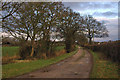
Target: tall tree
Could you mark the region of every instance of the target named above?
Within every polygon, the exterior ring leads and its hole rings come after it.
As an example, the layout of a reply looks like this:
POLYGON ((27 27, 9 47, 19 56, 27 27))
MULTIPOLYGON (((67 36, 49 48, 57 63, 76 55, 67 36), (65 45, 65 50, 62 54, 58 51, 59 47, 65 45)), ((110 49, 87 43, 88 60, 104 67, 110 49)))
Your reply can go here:
POLYGON ((41 28, 39 24, 40 22, 40 17, 41 17, 39 13, 39 11, 41 7, 38 7, 41 5, 38 3, 26 3, 28 2, 24 3, 23 4, 20 8, 19 6, 19 10, 17 11, 16 12, 14 15, 8 18, 7 18, 5 22, 3 22, 3 28, 9 32, 10 34, 16 38, 20 39, 22 38, 26 38, 26 42, 28 39, 29 37, 31 41, 32 51, 30 55, 31 56, 33 56, 34 52, 35 43, 36 35, 39 34, 37 33, 41 31, 41 28), (26 34, 27 38, 25 36, 26 34))
POLYGON ((90 45, 92 42, 92 38, 97 37, 95 38, 108 37, 108 32, 106 28, 106 27, 103 22, 100 22, 93 18, 92 16, 89 15, 87 16, 84 17, 84 22, 83 29, 84 27, 84 32, 88 38, 89 40, 90 45))
POLYGON ((63 8, 62 11, 60 18, 60 23, 58 29, 61 34, 62 35, 63 35, 65 41, 66 49, 66 50, 68 53, 72 51, 73 48, 74 50, 75 37, 74 39, 75 35, 75 32, 78 31, 79 28, 81 23, 81 19, 80 14, 74 12, 69 8, 63 8))
POLYGON ((58 2, 53 2, 49 3, 44 3, 44 8, 42 10, 43 21, 42 19, 40 19, 41 21, 41 26, 43 27, 42 38, 41 37, 42 43, 43 48, 44 46, 44 51, 45 51, 47 56, 49 56, 49 51, 51 43, 50 38, 51 36, 50 35, 53 31, 53 29, 56 29, 58 23, 59 23, 58 19, 59 15, 58 17, 59 11, 59 9, 62 5, 62 3, 58 2))

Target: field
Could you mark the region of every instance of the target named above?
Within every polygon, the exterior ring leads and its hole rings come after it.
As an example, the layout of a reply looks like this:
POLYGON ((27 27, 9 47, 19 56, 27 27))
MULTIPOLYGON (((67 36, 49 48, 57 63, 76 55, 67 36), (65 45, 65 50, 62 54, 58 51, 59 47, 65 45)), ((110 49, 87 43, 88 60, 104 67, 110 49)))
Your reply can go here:
MULTIPOLYGON (((2 72, 2 78, 7 78, 12 77, 26 73, 30 72, 34 70, 39 69, 41 68, 49 65, 57 62, 64 59, 73 55, 77 52, 77 47, 76 50, 68 54, 64 54, 60 56, 54 58, 46 59, 45 61, 45 59, 30 61, 27 62, 13 63, 2 65, 2 70, 3 74, 2 72)), ((56 47, 57 50, 63 49, 65 47, 56 47)))
POLYGON ((90 76, 92 78, 120 78, 118 72, 119 69, 117 68, 119 67, 118 64, 115 63, 109 60, 105 59, 102 58, 104 58, 103 55, 102 55, 97 52, 89 51, 92 53, 94 62, 93 68, 92 72, 90 76))
POLYGON ((19 49, 19 47, 17 46, 13 46, 15 47, 2 47, 2 56, 9 56, 9 57, 13 56, 18 55, 19 49))
POLYGON ((56 46, 55 49, 55 51, 59 51, 63 49, 64 49, 65 46, 56 46))

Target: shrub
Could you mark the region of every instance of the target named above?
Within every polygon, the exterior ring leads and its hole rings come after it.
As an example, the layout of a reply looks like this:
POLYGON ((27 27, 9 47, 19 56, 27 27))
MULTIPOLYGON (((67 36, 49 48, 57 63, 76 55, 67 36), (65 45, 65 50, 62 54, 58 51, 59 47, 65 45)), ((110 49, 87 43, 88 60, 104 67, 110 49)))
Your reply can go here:
POLYGON ((20 46, 19 54, 22 60, 23 59, 24 59, 28 58, 31 52, 32 48, 32 46, 25 44, 24 44, 20 46))

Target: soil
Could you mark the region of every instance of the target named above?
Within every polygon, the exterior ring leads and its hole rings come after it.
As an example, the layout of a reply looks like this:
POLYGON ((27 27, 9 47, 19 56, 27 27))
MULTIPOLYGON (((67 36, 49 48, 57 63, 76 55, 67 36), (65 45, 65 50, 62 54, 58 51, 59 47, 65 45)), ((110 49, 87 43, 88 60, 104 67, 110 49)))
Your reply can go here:
POLYGON ((18 78, 89 78, 91 70, 92 70, 93 61, 92 60, 92 55, 87 51, 82 48, 79 47, 79 49, 77 53, 71 57, 61 61, 57 63, 44 68, 42 68, 38 70, 25 74, 22 75, 17 77, 18 78), (86 54, 82 57, 80 57, 84 51, 85 53, 86 54))

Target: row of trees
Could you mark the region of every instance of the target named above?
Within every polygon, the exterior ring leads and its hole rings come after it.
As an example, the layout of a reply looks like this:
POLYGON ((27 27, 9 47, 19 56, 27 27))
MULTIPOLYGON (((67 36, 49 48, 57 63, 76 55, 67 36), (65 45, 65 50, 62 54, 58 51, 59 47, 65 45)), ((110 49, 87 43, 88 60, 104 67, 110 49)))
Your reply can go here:
POLYGON ((26 2, 22 3, 12 2, 6 2, 2 3, 3 12, 2 17, 3 24, 2 25, 3 30, 10 33, 12 36, 21 41, 22 39, 22 43, 25 44, 29 41, 32 48, 31 47, 31 51, 30 56, 33 56, 35 51, 36 43, 43 47, 44 45, 44 50, 48 57, 49 48, 50 49, 55 41, 51 42, 53 40, 53 39, 62 38, 65 44, 66 50, 68 53, 74 50, 75 44, 75 42, 81 43, 83 42, 87 42, 86 36, 88 39, 89 37, 89 42, 91 45, 91 41, 93 37, 104 37, 108 36, 108 32, 104 24, 96 20, 91 16, 90 15, 86 16, 80 16, 80 14, 74 11, 68 7, 64 7, 64 5, 60 2, 26 2), (49 35, 53 32, 55 36, 53 36, 49 35), (51 37, 52 37, 52 39, 51 41, 51 37), (84 41, 81 41, 82 40, 84 41))

